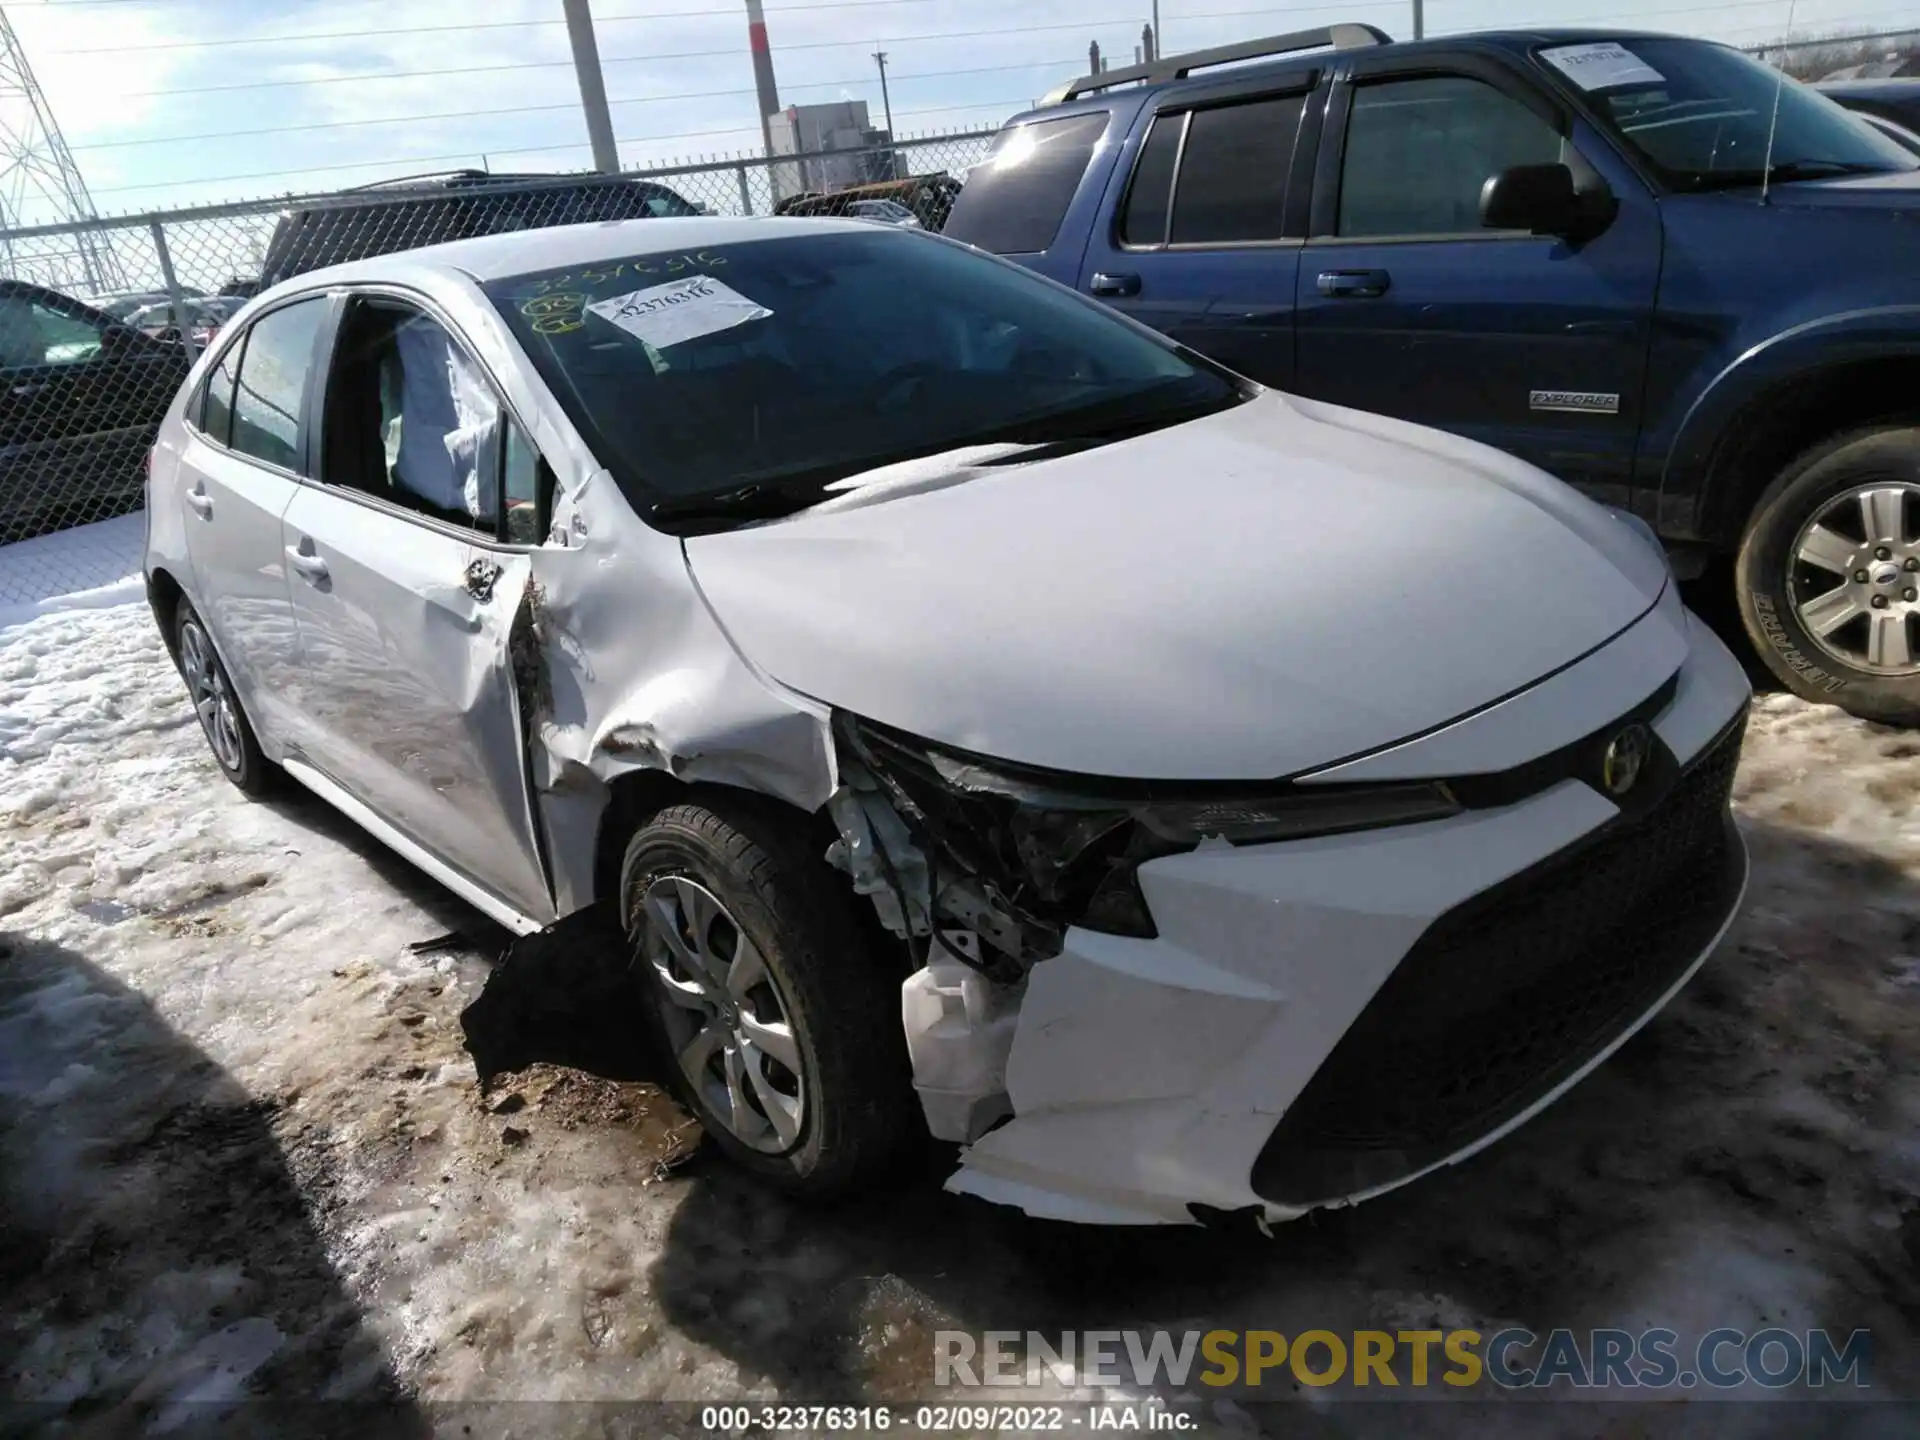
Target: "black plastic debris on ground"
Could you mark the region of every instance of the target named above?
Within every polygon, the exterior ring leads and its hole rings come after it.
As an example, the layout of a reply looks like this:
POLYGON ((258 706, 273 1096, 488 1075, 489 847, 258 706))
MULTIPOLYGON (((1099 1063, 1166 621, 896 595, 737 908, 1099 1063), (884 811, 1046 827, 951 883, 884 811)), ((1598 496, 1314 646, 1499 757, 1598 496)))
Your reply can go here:
POLYGON ((466 1051, 472 1056, 483 1091, 499 1076, 538 1063, 554 1064, 621 1081, 654 1079, 657 1073, 638 1022, 637 978, 631 970, 624 938, 609 912, 595 905, 508 944, 478 997, 460 1013, 466 1051))

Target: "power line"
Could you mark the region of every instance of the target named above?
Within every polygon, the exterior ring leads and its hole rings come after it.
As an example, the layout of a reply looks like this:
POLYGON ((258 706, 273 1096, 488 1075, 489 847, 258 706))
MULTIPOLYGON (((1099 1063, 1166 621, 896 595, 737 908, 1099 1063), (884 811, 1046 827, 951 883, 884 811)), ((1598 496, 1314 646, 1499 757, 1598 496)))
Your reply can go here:
MULTIPOLYGON (((309 42, 389 38, 403 36, 554 27, 565 23, 554 19, 304 33, 292 35, 216 38, 68 49, 45 52, 52 55, 81 56, 203 48, 297 44, 309 42)), ((914 41, 1057 30, 1080 30, 1103 25, 1132 24, 1133 16, 1096 18, 1053 25, 1006 27, 977 31, 883 37, 877 44, 902 44, 914 41)), ((1184 21, 1353 10, 1353 0, 1341 3, 1197 13, 1176 17, 1184 21)), ((731 19, 713 10, 594 16, 596 26, 671 18, 731 19)), ((780 51, 868 43, 863 41, 782 43, 780 51)), ((860 5, 930 3, 935 0, 857 0, 860 5)), ((792 10, 838 7, 798 5, 778 8, 792 10)), ((1778 3, 1774 0, 1745 0, 1750 4, 1778 3)), ((703 54, 735 54, 737 49, 703 54)))
MULTIPOLYGON (((178 89, 119 92, 123 98, 142 98, 175 95, 198 95, 254 89, 277 89, 352 82, 369 83, 402 79, 484 74, 544 68, 572 68, 572 59, 544 62, 513 62, 508 64, 369 74, 356 74, 183 87, 178 89)), ((603 64, 655 64, 664 60, 738 55, 738 47, 724 51, 623 57, 603 57, 603 64)), ((896 77, 902 79, 939 78, 943 76, 993 72, 1075 62, 1036 61, 1032 63, 896 77)), ((751 91, 728 90, 676 96, 646 97, 651 99, 682 99, 747 93, 751 91)), ((867 76, 854 80, 809 83, 791 88, 819 88, 823 86, 866 84, 867 76)))
MULTIPOLYGON (((525 105, 460 111, 319 122, 296 125, 108 141, 84 142, 75 148, 94 150, 256 136, 371 125, 425 122, 578 109, 577 102, 525 105)), ((1093 26, 1122 24, 1125 20, 1108 20, 899 37, 881 42, 889 44, 979 38, 1001 35, 1083 30, 1093 26)), ((661 61, 735 57, 739 52, 737 46, 721 50, 661 54, 646 58, 661 61)), ((850 48, 867 42, 853 40, 783 45, 782 50, 850 48)), ((658 97, 636 97, 610 100, 612 105, 646 103, 658 97)), ((1246 12, 1220 12, 1211 16, 1186 16, 1187 20, 1273 12, 1254 11, 1246 12)), ((1749 3, 1771 3, 1771 0, 1749 0, 1749 3)), ((399 78, 371 76, 334 78, 399 78)))
MULTIPOLYGON (((95 195, 116 194, 178 186, 209 185, 272 178, 284 175, 373 168, 390 164, 423 165, 470 159, 483 148, 474 146, 453 154, 429 156, 403 156, 388 160, 366 160, 319 165, 307 165, 263 172, 167 180, 95 189, 95 195)), ((933 107, 901 113, 918 115, 1029 105, 1031 96, 1010 100, 933 107)), ((585 148, 584 141, 571 141, 544 146, 503 149, 484 147, 488 155, 538 154, 585 148)), ((657 97, 622 103, 642 103, 753 94, 750 88, 657 97)), ((724 129, 660 137, 621 138, 617 144, 639 144, 706 134, 747 133, 748 127, 738 126, 724 129)), ((935 72, 898 78, 924 79, 1035 68, 1021 65, 970 70, 935 72)), ((864 77, 857 81, 812 82, 790 88, 836 88, 864 82, 864 77)), ((1048 66, 1067 66, 1072 61, 1036 62, 1048 66)))
MULTIPOLYGON (((870 8, 908 4, 935 3, 935 0, 805 0, 805 3, 766 7, 768 14, 789 12, 854 8, 870 8)), ((123 4, 160 4, 163 0, 34 0, 30 3, 11 0, 11 8, 17 12, 73 10, 87 6, 123 4)), ((708 9, 699 11, 659 12, 644 16, 610 18, 670 19, 675 18, 707 18, 715 15, 715 11, 708 9)), ((526 22, 481 22, 469 28, 476 28, 497 23, 501 25, 544 25, 565 23, 561 21, 530 21, 526 22)))

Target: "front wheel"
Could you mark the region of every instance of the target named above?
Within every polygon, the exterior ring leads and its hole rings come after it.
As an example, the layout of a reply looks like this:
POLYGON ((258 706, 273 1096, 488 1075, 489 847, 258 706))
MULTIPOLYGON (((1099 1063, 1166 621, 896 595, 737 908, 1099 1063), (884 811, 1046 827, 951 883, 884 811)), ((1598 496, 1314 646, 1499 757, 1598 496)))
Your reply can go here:
POLYGON ((1750 521, 1735 564, 1738 599, 1747 630, 1765 663, 1789 690, 1809 700, 1837 705, 1862 718, 1906 726, 1920 724, 1920 426, 1889 423, 1834 438, 1801 455, 1765 490, 1750 521))
POLYGON ((896 1162, 912 1133, 913 1094, 901 1018, 899 980, 871 950, 849 893, 798 815, 754 796, 711 793, 657 813, 634 834, 623 860, 620 904, 642 993, 642 1010, 672 1089, 732 1161, 791 1194, 826 1197, 875 1179, 896 1162))

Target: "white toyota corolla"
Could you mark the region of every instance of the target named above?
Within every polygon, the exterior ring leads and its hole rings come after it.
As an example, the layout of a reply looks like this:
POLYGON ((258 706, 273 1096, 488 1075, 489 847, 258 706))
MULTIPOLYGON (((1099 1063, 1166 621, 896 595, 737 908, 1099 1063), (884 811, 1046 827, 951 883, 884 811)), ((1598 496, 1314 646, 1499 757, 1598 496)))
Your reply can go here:
POLYGON ((226 328, 169 413, 151 467, 147 572, 153 606, 225 774, 249 792, 289 775, 520 934, 617 912, 645 981, 644 1023, 709 1134, 737 1161, 786 1188, 824 1194, 873 1177, 922 1126, 964 1148, 949 1187, 1054 1217, 1109 1223, 1276 1219, 1373 1195, 1481 1148, 1550 1103, 1659 1010, 1709 953, 1740 904, 1747 861, 1727 804, 1750 692, 1731 654, 1683 607, 1652 533, 1508 456, 1444 434, 1266 391, 1058 286, 946 240, 851 221, 636 221, 491 237, 307 275, 261 295, 226 328))

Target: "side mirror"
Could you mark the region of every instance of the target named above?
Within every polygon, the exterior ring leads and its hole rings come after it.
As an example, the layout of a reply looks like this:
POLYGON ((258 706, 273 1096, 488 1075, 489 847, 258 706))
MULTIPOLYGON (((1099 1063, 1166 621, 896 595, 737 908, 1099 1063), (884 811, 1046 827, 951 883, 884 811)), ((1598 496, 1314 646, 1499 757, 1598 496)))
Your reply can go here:
POLYGON ((1513 166, 1486 179, 1480 195, 1480 218, 1483 227, 1506 230, 1525 230, 1535 235, 1573 237, 1583 228, 1582 208, 1570 168, 1562 163, 1513 166))

